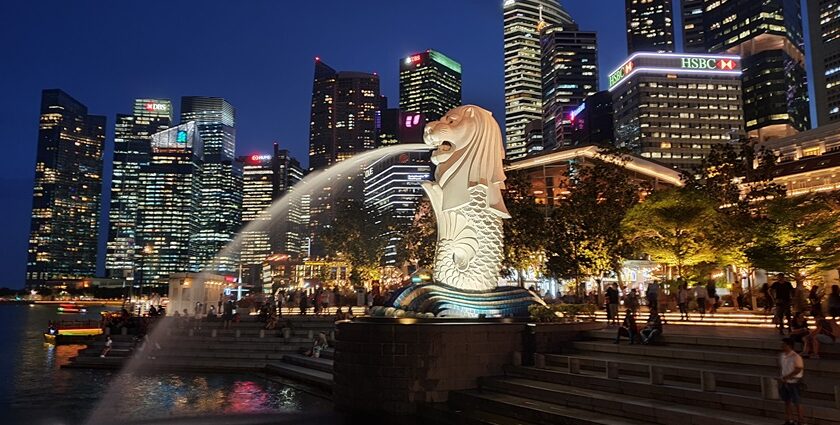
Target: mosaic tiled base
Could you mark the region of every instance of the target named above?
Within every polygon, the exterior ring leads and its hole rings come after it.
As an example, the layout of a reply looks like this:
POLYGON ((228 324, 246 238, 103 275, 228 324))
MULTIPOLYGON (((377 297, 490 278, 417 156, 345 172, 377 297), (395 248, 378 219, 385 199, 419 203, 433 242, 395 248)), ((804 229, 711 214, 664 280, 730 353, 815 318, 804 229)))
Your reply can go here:
POLYGON ((411 285, 396 292, 388 303, 394 310, 387 315, 400 315, 399 310, 416 314, 430 313, 437 317, 478 317, 482 314, 486 317, 528 317, 528 306, 536 303, 543 304, 542 300, 526 289, 515 287, 501 287, 491 291, 463 291, 447 285, 434 283, 430 284, 411 285))

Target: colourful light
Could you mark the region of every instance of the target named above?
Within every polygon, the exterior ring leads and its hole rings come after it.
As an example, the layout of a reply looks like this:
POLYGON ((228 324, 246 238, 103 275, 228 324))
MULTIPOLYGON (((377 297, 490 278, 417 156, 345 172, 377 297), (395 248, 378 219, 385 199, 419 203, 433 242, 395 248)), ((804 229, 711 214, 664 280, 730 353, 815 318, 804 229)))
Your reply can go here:
POLYGON ((265 155, 255 154, 250 157, 251 161, 254 162, 258 162, 267 161, 272 159, 272 155, 265 155))
POLYGON ((179 143, 186 143, 187 141, 187 132, 183 130, 177 132, 176 138, 176 142, 179 143))
POLYGON ((569 113, 570 120, 574 121, 579 114, 585 110, 586 106, 585 102, 580 105, 574 110, 569 113))
POLYGON ((145 109, 148 111, 152 112, 159 111, 167 111, 168 109, 168 105, 160 103, 158 103, 150 102, 145 105, 145 109))
POLYGON ((419 124, 420 120, 420 114, 416 114, 412 115, 409 115, 405 117, 405 121, 404 123, 406 128, 411 128, 419 124))

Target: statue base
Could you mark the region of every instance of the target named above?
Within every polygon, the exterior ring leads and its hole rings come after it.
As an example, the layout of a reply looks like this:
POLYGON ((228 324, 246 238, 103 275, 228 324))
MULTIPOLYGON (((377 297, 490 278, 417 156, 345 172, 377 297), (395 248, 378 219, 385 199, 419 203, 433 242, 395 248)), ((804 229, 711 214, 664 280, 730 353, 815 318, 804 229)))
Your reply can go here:
POLYGON ((409 317, 529 317, 528 307, 534 304, 544 305, 543 301, 531 291, 517 287, 499 287, 490 291, 464 291, 448 285, 437 283, 413 284, 396 292, 383 309, 372 312, 374 316, 409 317))

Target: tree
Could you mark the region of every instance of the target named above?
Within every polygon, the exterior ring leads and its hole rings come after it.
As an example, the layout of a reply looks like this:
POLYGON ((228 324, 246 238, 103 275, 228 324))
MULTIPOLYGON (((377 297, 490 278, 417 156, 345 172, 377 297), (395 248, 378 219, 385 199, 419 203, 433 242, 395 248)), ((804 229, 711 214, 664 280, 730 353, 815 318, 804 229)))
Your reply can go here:
POLYGON ((640 201, 640 193, 644 188, 633 180, 623 164, 626 160, 619 151, 603 151, 592 165, 579 169, 571 168, 569 174, 569 194, 552 212, 548 226, 551 232, 548 247, 547 269, 556 277, 575 280, 578 289, 582 288, 581 279, 586 276, 600 277, 609 272, 619 274, 625 258, 631 254, 632 247, 626 240, 622 232, 621 223, 628 210, 640 201))
POLYGON ((393 228, 390 217, 382 214, 377 209, 364 206, 362 202, 350 200, 345 202, 336 204, 336 215, 323 237, 325 247, 328 251, 345 259, 351 267, 350 280, 353 285, 358 286, 377 278, 382 256, 390 238, 393 228))
POLYGON ((417 268, 431 268, 434 264, 435 254, 437 239, 437 228, 436 219, 431 204, 428 199, 424 198, 418 205, 414 217, 410 226, 405 228, 401 233, 400 241, 397 247, 397 264, 403 264, 408 263, 413 265, 417 268))
POLYGON ((784 273, 794 279, 799 285, 805 280, 827 270, 837 269, 840 265, 840 207, 834 199, 824 195, 806 195, 792 198, 778 198, 767 201, 765 209, 755 233, 756 243, 745 252, 754 266, 765 270, 784 273))
POLYGON ((756 140, 741 137, 736 143, 715 144, 695 172, 696 178, 686 180, 686 186, 708 197, 723 211, 729 214, 750 215, 757 200, 784 196, 785 188, 772 182, 772 172, 778 159, 774 152, 758 145, 756 140))
POLYGON ((519 285, 524 286, 524 272, 529 269, 539 272, 542 268, 545 249, 546 221, 545 214, 535 202, 531 192, 531 183, 526 172, 512 172, 508 174, 503 193, 505 204, 512 218, 504 221, 503 231, 504 241, 504 253, 503 266, 509 270, 516 270, 519 277, 519 285))
POLYGON ((685 276, 688 267, 715 261, 717 256, 714 234, 716 227, 720 222, 720 214, 709 199, 690 189, 672 189, 654 193, 648 199, 629 210, 621 225, 627 237, 639 250, 648 254, 653 260, 676 268, 678 276, 685 276))

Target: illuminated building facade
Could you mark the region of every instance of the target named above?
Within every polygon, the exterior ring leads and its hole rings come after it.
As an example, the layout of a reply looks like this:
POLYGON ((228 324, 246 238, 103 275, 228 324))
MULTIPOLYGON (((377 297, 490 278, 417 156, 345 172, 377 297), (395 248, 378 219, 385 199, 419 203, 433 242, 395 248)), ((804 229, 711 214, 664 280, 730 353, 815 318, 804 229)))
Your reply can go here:
POLYGON ((193 262, 194 271, 204 270, 222 274, 233 274, 237 272, 235 258, 216 256, 233 238, 241 223, 242 181, 242 170, 234 158, 236 134, 235 129, 235 111, 232 105, 223 98, 198 96, 186 96, 181 98, 181 123, 195 122, 203 143, 203 164, 201 168, 201 209, 199 231, 195 238, 195 246, 193 262))
POLYGON ((506 158, 515 159, 527 155, 527 146, 525 129, 533 120, 541 120, 543 115, 542 94, 542 72, 540 38, 540 31, 550 25, 566 25, 573 24, 573 20, 566 10, 555 0, 506 0, 503 4, 503 16, 505 100, 505 136, 506 158))
POLYGON ((706 2, 703 14, 706 51, 714 53, 723 53, 741 56, 744 114, 748 136, 764 141, 787 136, 810 128, 810 119, 801 12, 799 0, 729 0, 720 2, 706 2))
POLYGON ((188 122, 151 135, 151 156, 148 165, 141 168, 140 177, 141 194, 138 207, 137 240, 139 252, 135 277, 143 293, 147 287, 152 292, 164 293, 170 275, 195 269, 196 251, 202 216, 205 212, 202 205, 202 181, 203 146, 198 123, 188 122))
MULTIPOLYGON (((316 58, 311 107, 309 158, 309 171, 319 170, 349 158, 358 153, 376 148, 376 116, 381 107, 380 84, 378 75, 369 73, 346 71, 337 71, 316 58)), ((334 207, 343 199, 363 200, 363 192, 362 169, 358 173, 350 176, 336 174, 330 177, 333 183, 341 182, 342 187, 333 191, 332 183, 314 192, 310 200, 310 242, 311 254, 319 256, 325 254, 319 235, 334 217, 334 207)))
POLYGON ((462 92, 461 87, 461 64, 443 54, 433 50, 426 51, 410 55, 400 61, 400 75, 399 79, 400 109, 406 112, 423 113, 429 122, 438 120, 453 108, 461 105, 462 92))
POLYGON ((254 285, 258 282, 262 261, 271 256, 271 217, 268 211, 274 199, 274 182, 273 155, 259 154, 237 157, 243 168, 243 187, 241 245, 239 258, 241 266, 242 283, 246 285, 254 285))
POLYGON ((616 144, 629 149, 644 158, 650 158, 686 171, 700 164, 713 145, 728 143, 743 136, 743 122, 740 59, 736 56, 677 54, 637 53, 628 58, 619 68, 608 75, 613 101, 616 144))
MULTIPOLYGON (((402 229, 411 226, 417 208, 424 195, 420 182, 431 180, 432 167, 429 150, 417 150, 379 159, 366 167, 364 173, 365 195, 365 205, 394 220, 398 230, 390 234, 390 240, 382 259, 386 265, 396 265, 397 247, 402 229)), ((382 114, 381 126, 396 132, 397 136, 394 144, 419 143, 422 139, 425 120, 422 114, 400 111, 391 109, 382 114)), ((390 134, 384 130, 382 134, 390 134)))
MULTIPOLYGON (((597 146, 579 146, 562 148, 510 162, 505 168, 506 173, 524 173, 529 181, 534 199, 537 204, 548 208, 559 205, 562 200, 568 195, 570 186, 569 175, 575 173, 577 169, 589 166, 597 161, 602 161, 604 157, 600 153, 601 148, 597 146)), ((681 175, 678 171, 661 164, 630 154, 622 165, 630 174, 632 181, 636 182, 641 190, 659 189, 678 186, 682 185, 681 175)))
POLYGON ((543 115, 542 120, 544 149, 572 145, 572 123, 570 113, 588 96, 598 91, 598 69, 596 32, 580 31, 575 23, 562 26, 548 25, 541 32, 541 39, 543 115))
POLYGON ((672 6, 672 0, 625 0, 625 12, 627 31, 628 54, 639 52, 673 52, 675 44, 674 40, 672 6))
MULTIPOLYGON (((789 137, 771 140, 762 145, 775 153, 779 159, 778 163, 773 171, 773 182, 786 188, 788 196, 793 196, 817 192, 840 191, 840 123, 831 123, 818 128, 798 133, 789 137)), ((745 190, 751 182, 746 182, 744 188, 745 190)))
POLYGON ((812 56, 812 75, 815 97, 818 125, 824 125, 840 121, 840 0, 807 0, 812 56))
POLYGON ((703 10, 705 0, 681 0, 681 8, 683 28, 683 50, 687 53, 706 53, 704 33, 704 27, 703 10))
POLYGON ((136 234, 139 201, 141 193, 140 177, 141 169, 149 164, 151 157, 151 136, 172 126, 172 105, 169 99, 135 99, 132 114, 118 114, 115 126, 113 164, 109 216, 109 231, 105 266, 107 276, 111 278, 133 280, 139 251, 136 234))
POLYGON ((572 125, 572 145, 614 145, 614 115, 612 95, 609 91, 600 91, 588 97, 574 110, 570 114, 572 125))
POLYGON ((261 284, 260 276, 263 261, 274 253, 301 254, 302 238, 304 229, 301 221, 300 202, 294 199, 290 208, 272 216, 269 210, 274 202, 287 193, 295 183, 299 182, 303 176, 302 168, 296 159, 292 158, 287 150, 280 150, 275 142, 273 154, 257 154, 239 157, 237 161, 242 164, 243 172, 242 239, 239 258, 242 270, 242 284, 258 286, 261 284))
POLYGON ((26 276, 27 287, 32 288, 39 286, 50 280, 92 277, 96 272, 106 120, 104 116, 89 115, 86 106, 59 89, 49 89, 42 92, 40 111, 40 116, 26 276))
POLYGON ((542 120, 534 120, 525 127, 526 149, 528 155, 535 154, 541 152, 545 149, 545 145, 543 135, 543 125, 542 120))

